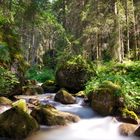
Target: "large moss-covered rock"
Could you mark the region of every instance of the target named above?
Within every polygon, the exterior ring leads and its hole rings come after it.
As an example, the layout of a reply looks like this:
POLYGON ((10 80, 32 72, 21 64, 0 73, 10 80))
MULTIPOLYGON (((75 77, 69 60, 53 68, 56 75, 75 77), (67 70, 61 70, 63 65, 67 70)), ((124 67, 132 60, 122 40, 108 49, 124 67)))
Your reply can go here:
POLYGON ((26 137, 34 132, 39 129, 39 126, 35 119, 30 116, 30 115, 19 108, 18 107, 14 107, 10 109, 0 115, 0 137, 6 137, 16 139, 21 139, 26 137))
POLYGON ((0 97, 0 105, 12 105, 12 101, 9 99, 5 97, 0 97))
POLYGON ((76 59, 72 60, 70 60, 62 64, 58 69, 56 73, 56 81, 58 85, 62 88, 65 88, 71 91, 72 91, 76 92, 84 89, 85 87, 86 82, 89 80, 91 75, 93 76, 93 72, 94 74, 93 70, 92 72, 88 64, 82 59, 80 58, 82 57, 77 57, 76 59))
POLYGON ((59 89, 59 87, 54 81, 48 80, 44 82, 41 86, 44 90, 45 93, 56 93, 59 89))
POLYGON ((101 85, 100 86, 97 90, 92 92, 90 96, 91 104, 92 108, 100 114, 105 116, 107 115, 111 115, 116 112, 117 109, 121 106, 122 106, 122 103, 120 103, 120 99, 119 99, 121 95, 121 88, 117 85, 109 81, 106 81, 101 85))
POLYGON ((135 131, 137 127, 137 125, 130 124, 128 123, 123 123, 125 124, 121 124, 119 127, 119 133, 124 136, 128 136, 133 135, 133 134, 135 131))
POLYGON ((79 121, 80 118, 78 116, 68 113, 59 111, 52 106, 51 105, 47 105, 44 107, 38 107, 34 108, 32 112, 31 113, 32 116, 36 119, 39 124, 51 126, 60 125, 65 125, 72 122, 76 122, 79 121))
POLYGON ((72 104, 76 102, 75 96, 74 98, 70 93, 69 94, 66 90, 62 89, 60 90, 56 93, 56 94, 54 98, 54 100, 62 103, 63 104, 72 104))

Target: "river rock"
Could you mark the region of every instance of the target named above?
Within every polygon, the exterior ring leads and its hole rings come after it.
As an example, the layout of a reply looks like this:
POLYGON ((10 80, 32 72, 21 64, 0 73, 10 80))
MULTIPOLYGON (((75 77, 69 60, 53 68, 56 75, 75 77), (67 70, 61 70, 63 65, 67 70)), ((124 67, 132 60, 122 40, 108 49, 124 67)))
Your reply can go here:
POLYGON ((12 138, 18 140, 25 138, 31 134, 39 129, 39 126, 35 119, 30 116, 29 114, 17 107, 14 107, 10 109, 1 114, 0 115, 0 137, 5 137, 12 138))
POLYGON ((80 120, 81 119, 77 116, 69 113, 59 111, 51 105, 47 105, 44 107, 38 107, 34 108, 32 112, 31 113, 32 116, 36 119, 39 124, 44 125, 52 126, 61 125, 65 125, 72 122, 76 122, 80 120))
POLYGON ((140 138, 140 126, 135 130, 134 134, 135 136, 139 136, 140 138))
POLYGON ((0 97, 0 105, 12 105, 12 101, 9 99, 5 97, 0 97))
POLYGON ((121 109, 120 113, 121 111, 121 113, 119 117, 117 117, 117 120, 122 122, 134 124, 139 124, 139 120, 137 115, 132 111, 127 110, 129 109, 124 108, 122 109, 121 109))
POLYGON ((59 90, 59 86, 53 81, 52 80, 48 80, 44 82, 41 86, 44 90, 45 93, 55 93, 59 90))
POLYGON ((59 88, 64 88, 72 92, 76 92, 75 93, 79 91, 84 89, 85 87, 86 82, 89 80, 91 75, 94 75, 89 69, 88 65, 85 64, 85 62, 81 63, 77 60, 77 62, 73 63, 69 62, 69 61, 64 63, 60 66, 56 72, 56 80, 57 84, 61 87, 59 88))
POLYGON ((90 96, 91 105, 94 111, 95 111, 104 116, 111 115, 113 115, 120 106, 121 106, 123 105, 118 102, 120 102, 119 97, 120 99, 119 95, 121 92, 121 90, 119 86, 115 84, 110 81, 107 81, 103 83, 97 90, 92 92, 90 96))
POLYGON ((29 85, 27 86, 23 86, 22 89, 22 94, 25 95, 32 95, 43 94, 44 92, 43 88, 41 86, 37 85, 29 85))
POLYGON ((54 100, 63 104, 71 104, 76 103, 76 98, 74 97, 69 93, 65 90, 64 89, 60 89, 62 90, 59 90, 56 94, 54 98, 54 100))
POLYGON ((135 131, 137 127, 137 125, 126 123, 122 124, 119 126, 119 133, 124 136, 128 136, 132 135, 135 131))
POLYGON ((80 91, 77 93, 73 95, 76 97, 86 98, 86 95, 84 91, 80 91))

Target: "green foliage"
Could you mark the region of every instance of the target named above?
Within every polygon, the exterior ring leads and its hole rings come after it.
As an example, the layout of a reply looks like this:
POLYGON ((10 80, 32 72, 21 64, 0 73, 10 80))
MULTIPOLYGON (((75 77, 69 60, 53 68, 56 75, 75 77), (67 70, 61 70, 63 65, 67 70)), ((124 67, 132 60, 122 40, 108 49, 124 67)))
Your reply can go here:
POLYGON ((0 45, 0 61, 3 62, 9 62, 10 60, 10 55, 8 47, 6 47, 3 43, 1 44, 0 45))
POLYGON ((87 70, 88 72, 96 74, 95 73, 94 64, 89 62, 80 55, 75 55, 77 56, 72 56, 69 58, 65 59, 65 62, 63 63, 61 62, 59 66, 58 64, 58 69, 60 66, 61 65, 65 64, 66 67, 72 67, 73 66, 78 68, 79 67, 80 67, 87 70))
POLYGON ((17 78, 16 78, 15 74, 14 74, 10 71, 1 67, 0 68, 0 95, 3 96, 8 96, 8 94, 11 94, 12 89, 19 83, 17 78))
POLYGON ((54 80, 54 71, 51 69, 44 67, 45 68, 40 68, 37 66, 33 66, 35 67, 32 67, 29 69, 28 70, 26 73, 26 77, 29 79, 33 80, 37 80, 39 82, 45 82, 47 80, 54 80))
POLYGON ((132 109, 136 108, 135 109, 139 106, 140 106, 140 72, 140 62, 133 62, 129 61, 131 62, 126 62, 122 64, 115 63, 113 62, 107 63, 103 65, 98 66, 97 69, 96 74, 97 72, 97 76, 95 76, 91 78, 93 80, 89 81, 88 82, 86 88, 86 92, 87 94, 91 92, 89 91, 94 91, 98 89, 103 83, 105 80, 110 81, 118 85, 120 85, 122 93, 125 99, 125 103, 128 108, 132 109))

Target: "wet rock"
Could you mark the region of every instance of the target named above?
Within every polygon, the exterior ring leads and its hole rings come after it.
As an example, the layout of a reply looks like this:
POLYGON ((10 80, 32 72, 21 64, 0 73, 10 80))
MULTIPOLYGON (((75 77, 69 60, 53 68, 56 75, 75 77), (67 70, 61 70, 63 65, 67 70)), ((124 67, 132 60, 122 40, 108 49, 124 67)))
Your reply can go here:
POLYGON ((67 125, 68 123, 75 122, 79 121, 81 119, 77 116, 69 113, 59 111, 51 105, 47 105, 43 107, 38 107, 34 108, 32 112, 31 113, 32 116, 36 119, 39 124, 44 125, 52 126, 61 125, 67 125))
POLYGON ((140 138, 140 126, 135 130, 134 134, 135 136, 139 136, 140 138))
POLYGON ((28 86, 23 86, 22 89, 22 94, 25 95, 32 95, 43 94, 44 92, 43 88, 41 86, 37 85, 30 85, 28 86))
POLYGON ((121 113, 119 117, 117 117, 117 120, 122 122, 134 124, 139 124, 139 120, 137 115, 132 111, 127 110, 129 109, 124 108, 122 110, 121 108, 121 113))
POLYGON ((44 82, 41 86, 44 90, 45 93, 56 93, 59 89, 59 87, 54 81, 48 80, 44 82))
POLYGON ((5 97, 0 97, 0 105, 12 105, 12 101, 9 99, 5 97))
POLYGON ((119 105, 119 98, 121 97, 119 97, 121 93, 121 90, 119 86, 115 84, 110 81, 106 81, 101 85, 100 86, 96 91, 94 91, 90 94, 90 98, 89 99, 91 102, 91 106, 93 109, 94 110, 100 114, 104 116, 111 115, 113 115, 118 110, 120 106, 121 106, 123 105, 119 105))
POLYGON ((69 94, 66 90, 63 89, 59 90, 56 94, 54 98, 54 100, 63 104, 71 104, 76 103, 76 101, 75 97, 73 97, 70 93, 69 94))
POLYGON ((85 92, 84 91, 80 91, 77 93, 73 95, 76 97, 80 97, 85 98, 86 96, 85 92))
POLYGON ((124 136, 128 136, 132 135, 135 131, 137 127, 137 125, 130 124, 128 123, 123 123, 125 124, 121 124, 119 127, 119 133, 124 136))
POLYGON ((39 128, 39 126, 35 119, 30 116, 30 115, 19 108, 18 107, 14 107, 10 109, 1 114, 0 115, 0 137, 5 137, 12 138, 18 140, 25 138, 30 135, 34 132, 38 130, 39 128))
POLYGON ((40 105, 40 103, 39 99, 34 98, 30 98, 28 101, 30 105, 31 104, 36 106, 40 105))

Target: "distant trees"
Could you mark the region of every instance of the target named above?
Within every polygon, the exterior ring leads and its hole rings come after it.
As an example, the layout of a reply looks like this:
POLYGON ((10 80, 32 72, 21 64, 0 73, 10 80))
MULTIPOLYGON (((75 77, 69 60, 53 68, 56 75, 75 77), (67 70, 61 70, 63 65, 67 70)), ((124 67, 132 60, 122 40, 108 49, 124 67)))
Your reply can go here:
MULTIPOLYGON (((49 0, 23 0, 19 1, 15 0, 0 0, 0 24, 1 32, 9 28, 16 35, 17 43, 21 50, 23 54, 23 58, 31 65, 38 64, 43 64, 43 58, 50 60, 53 52, 53 57, 55 60, 55 66, 57 61, 65 59, 74 55, 82 54, 86 59, 93 61, 99 61, 103 60, 106 61, 113 60, 121 62, 125 59, 129 59, 136 60, 140 58, 140 0, 77 0, 56 0, 51 3, 49 0), (45 58, 45 53, 47 55, 45 58)), ((47 60, 45 60, 44 64, 47 65, 47 60)))

